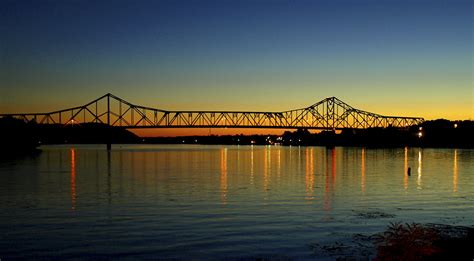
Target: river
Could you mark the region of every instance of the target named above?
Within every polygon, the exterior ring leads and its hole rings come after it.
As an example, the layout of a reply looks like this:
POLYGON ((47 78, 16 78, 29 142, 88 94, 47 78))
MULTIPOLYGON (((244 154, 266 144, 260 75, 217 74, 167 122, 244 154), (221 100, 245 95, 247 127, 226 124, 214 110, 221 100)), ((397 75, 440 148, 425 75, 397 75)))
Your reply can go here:
POLYGON ((474 225, 474 150, 405 148, 391 149, 259 146, 151 145, 114 145, 111 151, 105 150, 105 145, 40 146, 41 152, 34 156, 0 159, 0 258, 114 258, 118 257, 172 259, 239 259, 265 257, 288 257, 296 259, 332 259, 328 255, 314 250, 313 245, 344 241, 359 234, 368 235, 382 231, 392 222, 438 223, 456 225, 474 225), (407 175, 407 168, 411 168, 411 176, 407 175))

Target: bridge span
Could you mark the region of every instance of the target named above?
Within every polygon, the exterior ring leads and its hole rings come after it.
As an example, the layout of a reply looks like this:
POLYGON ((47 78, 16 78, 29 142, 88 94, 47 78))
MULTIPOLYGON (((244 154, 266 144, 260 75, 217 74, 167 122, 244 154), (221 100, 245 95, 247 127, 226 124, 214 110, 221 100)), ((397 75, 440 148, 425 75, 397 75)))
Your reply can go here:
POLYGON ((278 112, 225 111, 172 111, 154 108, 133 104, 112 94, 108 93, 84 105, 46 113, 24 113, 0 114, 0 117, 12 117, 20 119, 26 122, 35 122, 40 124, 73 125, 87 123, 100 123, 119 128, 243 128, 268 128, 295 129, 299 128, 327 130, 360 129, 379 127, 397 127, 401 128, 421 124, 425 119, 416 117, 386 116, 357 109, 334 97, 330 97, 304 108, 278 112))

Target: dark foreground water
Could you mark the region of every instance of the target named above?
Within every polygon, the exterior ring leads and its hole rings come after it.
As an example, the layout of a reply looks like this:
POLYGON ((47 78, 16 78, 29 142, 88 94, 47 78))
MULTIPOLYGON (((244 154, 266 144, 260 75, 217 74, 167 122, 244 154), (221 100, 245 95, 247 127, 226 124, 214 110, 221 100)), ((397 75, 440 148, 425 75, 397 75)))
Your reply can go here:
POLYGON ((104 258, 223 259, 285 256, 297 259, 332 259, 323 252, 315 251, 312 245, 343 241, 357 234, 369 235, 384 230, 390 222, 410 222, 474 225, 474 151, 455 149, 381 149, 304 147, 244 146, 116 145, 110 153, 102 146, 43 146, 39 155, 22 158, 0 160, 0 258, 71 258, 75 257, 104 258), (411 176, 406 175, 407 167, 411 167, 411 176))

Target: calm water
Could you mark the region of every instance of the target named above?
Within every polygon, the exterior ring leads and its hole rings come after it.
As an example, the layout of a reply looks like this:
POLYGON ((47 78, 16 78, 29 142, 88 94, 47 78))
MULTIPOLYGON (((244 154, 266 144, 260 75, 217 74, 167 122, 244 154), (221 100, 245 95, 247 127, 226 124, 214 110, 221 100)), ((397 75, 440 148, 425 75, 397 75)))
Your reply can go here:
POLYGON ((391 222, 426 222, 465 225, 474 225, 474 151, 457 149, 382 149, 303 147, 247 146, 187 146, 183 145, 115 146, 110 153, 102 146, 43 146, 41 153, 36 156, 18 159, 4 159, 0 161, 0 258, 72 257, 109 258, 124 256, 134 258, 222 259, 285 255, 299 259, 324 258, 321 254, 314 254, 309 244, 342 241, 358 233, 369 234, 382 231, 391 222), (407 167, 411 167, 411 177, 406 176, 407 167), (384 213, 380 215, 366 217, 369 213, 384 213))

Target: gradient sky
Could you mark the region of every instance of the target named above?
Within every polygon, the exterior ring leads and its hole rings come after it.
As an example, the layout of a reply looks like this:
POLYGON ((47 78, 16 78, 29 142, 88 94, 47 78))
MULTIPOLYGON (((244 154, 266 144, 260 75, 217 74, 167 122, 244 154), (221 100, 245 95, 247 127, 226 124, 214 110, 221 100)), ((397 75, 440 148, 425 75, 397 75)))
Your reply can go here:
POLYGON ((315 1, 229 1, 146 1, 49 0, 41 1, 3 0, 0 4, 0 108, 1 113, 48 111, 82 104, 109 92, 134 103, 170 110, 234 110, 279 111, 308 106, 326 97, 335 96, 357 108, 388 115, 418 116, 426 118, 474 119, 473 68, 473 3, 469 0, 371 0, 345 1, 339 0, 315 1))

